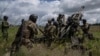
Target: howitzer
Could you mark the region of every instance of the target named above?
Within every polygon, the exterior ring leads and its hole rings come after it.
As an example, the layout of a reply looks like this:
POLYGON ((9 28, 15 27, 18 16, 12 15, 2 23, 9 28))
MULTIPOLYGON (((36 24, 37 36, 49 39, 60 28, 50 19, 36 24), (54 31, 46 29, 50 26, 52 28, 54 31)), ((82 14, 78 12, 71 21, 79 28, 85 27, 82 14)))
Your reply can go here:
MULTIPOLYGON (((74 18, 77 18, 78 21, 81 20, 82 17, 82 11, 83 11, 83 9, 85 8, 85 6, 82 6, 81 9, 78 11, 78 13, 72 15, 71 20, 72 20, 72 22, 70 26, 68 26, 67 30, 65 29, 66 27, 63 30, 61 30, 61 33, 64 33, 60 36, 62 38, 64 35, 67 34, 72 25, 74 24, 74 21, 73 22, 74 18), (66 30, 66 31, 65 30, 66 30)), ((79 22, 78 23, 79 23, 79 22)))
POLYGON ((82 6, 79 11, 72 16, 72 19, 77 17, 77 19, 81 20, 82 15, 83 17, 82 12, 85 7, 86 6, 82 6))

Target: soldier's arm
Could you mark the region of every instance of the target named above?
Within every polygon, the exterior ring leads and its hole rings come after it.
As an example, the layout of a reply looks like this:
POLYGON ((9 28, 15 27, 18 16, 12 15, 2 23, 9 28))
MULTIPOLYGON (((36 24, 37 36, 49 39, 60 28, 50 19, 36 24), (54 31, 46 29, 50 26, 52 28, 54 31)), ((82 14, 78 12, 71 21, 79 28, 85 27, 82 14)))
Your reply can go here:
POLYGON ((9 23, 7 21, 7 28, 9 28, 9 23))
POLYGON ((38 32, 37 25, 35 25, 34 29, 35 28, 34 34, 35 33, 37 36, 38 32))
POLYGON ((30 24, 29 27, 33 33, 37 35, 38 33, 37 26, 34 24, 30 24))

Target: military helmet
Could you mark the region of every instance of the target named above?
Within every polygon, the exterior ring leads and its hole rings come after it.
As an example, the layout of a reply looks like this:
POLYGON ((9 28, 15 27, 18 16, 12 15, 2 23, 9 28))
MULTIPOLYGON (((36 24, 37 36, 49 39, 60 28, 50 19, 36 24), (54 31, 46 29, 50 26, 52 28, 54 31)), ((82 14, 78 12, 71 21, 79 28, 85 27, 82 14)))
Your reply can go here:
POLYGON ((23 24, 25 20, 23 19, 21 21, 23 24))
POLYGON ((84 22, 82 23, 86 23, 87 22, 86 19, 81 20, 84 22))
POLYGON ((39 16, 34 15, 36 14, 32 14, 29 16, 29 20, 34 21, 32 22, 36 22, 36 21, 38 17, 39 16))
POLYGON ((59 17, 63 16, 61 15, 63 14, 59 14, 59 17))
POLYGON ((48 20, 48 23, 51 23, 51 20, 48 20))
POLYGON ((53 19, 52 17, 51 21, 55 21, 54 17, 53 19))
POLYGON ((4 16, 4 20, 7 20, 8 18, 8 16, 4 16))
POLYGON ((65 14, 59 14, 59 18, 62 18, 64 15, 65 14))

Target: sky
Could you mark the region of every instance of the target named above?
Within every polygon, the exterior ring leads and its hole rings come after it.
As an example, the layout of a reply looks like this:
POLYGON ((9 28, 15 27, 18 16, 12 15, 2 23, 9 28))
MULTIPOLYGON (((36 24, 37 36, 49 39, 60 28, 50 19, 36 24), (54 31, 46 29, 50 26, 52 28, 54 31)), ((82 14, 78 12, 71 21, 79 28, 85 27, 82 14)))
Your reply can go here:
POLYGON ((20 24, 22 18, 23 19, 28 20, 28 18, 30 14, 34 14, 38 15, 38 17, 37 24, 40 25, 45 25, 45 23, 46 23, 48 19, 54 18, 56 19, 59 13, 64 14, 65 14, 66 18, 74 13, 75 13, 79 10, 81 6, 85 6, 85 8, 82 13, 83 13, 83 19, 87 19, 88 23, 92 24, 95 23, 100 23, 100 0, 0 0, 0 16, 2 16, 7 15, 9 18, 9 23, 14 24, 20 24))

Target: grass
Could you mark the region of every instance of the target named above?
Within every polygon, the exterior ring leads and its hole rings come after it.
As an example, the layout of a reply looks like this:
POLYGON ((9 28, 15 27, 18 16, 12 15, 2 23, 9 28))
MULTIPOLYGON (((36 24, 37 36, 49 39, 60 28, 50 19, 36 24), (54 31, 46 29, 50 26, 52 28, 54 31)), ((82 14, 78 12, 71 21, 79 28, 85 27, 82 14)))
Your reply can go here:
POLYGON ((18 27, 10 27, 8 31, 9 33, 9 37, 7 43, 5 40, 2 36, 1 30, 0 33, 0 55, 2 55, 7 51, 6 48, 10 48, 11 44, 13 41, 15 37, 16 32, 18 27))
MULTIPOLYGON (((64 53, 64 46, 60 45, 56 47, 56 48, 52 50, 53 49, 49 49, 42 44, 34 44, 33 47, 32 51, 30 53, 23 45, 20 50, 17 54, 17 56, 64 56, 63 51, 64 53)), ((92 26, 90 30, 91 34, 92 32, 95 38, 95 40, 90 40, 86 41, 85 46, 89 48, 91 48, 92 53, 93 51, 93 56, 100 56, 100 47, 99 49, 100 45, 100 26, 92 26)), ((2 56, 8 51, 10 51, 6 49, 11 47, 11 43, 12 43, 15 37, 18 27, 10 27, 8 33, 9 31, 9 37, 7 42, 3 39, 1 31, 0 32, 0 56, 2 56)), ((41 35, 40 31, 38 36, 40 37, 41 35)), ((69 51, 68 49, 67 51, 69 51)))

